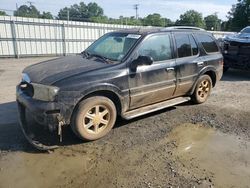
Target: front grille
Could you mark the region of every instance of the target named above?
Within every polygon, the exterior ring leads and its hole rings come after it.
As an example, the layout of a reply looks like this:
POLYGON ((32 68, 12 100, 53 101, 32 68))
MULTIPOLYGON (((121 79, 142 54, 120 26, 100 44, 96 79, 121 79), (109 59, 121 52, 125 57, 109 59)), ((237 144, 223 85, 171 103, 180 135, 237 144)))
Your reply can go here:
POLYGON ((239 49, 238 53, 240 54, 238 55, 243 55, 250 56, 250 46, 240 46, 239 49))
POLYGON ((20 84, 20 88, 22 92, 28 96, 33 97, 34 93, 34 90, 32 84, 25 82, 21 82, 20 84))
POLYGON ((250 46, 246 45, 247 44, 243 45, 239 44, 239 42, 236 46, 235 44, 231 42, 230 44, 226 43, 224 46, 224 50, 226 50, 228 54, 233 55, 237 55, 248 56, 249 58, 250 54, 250 46))

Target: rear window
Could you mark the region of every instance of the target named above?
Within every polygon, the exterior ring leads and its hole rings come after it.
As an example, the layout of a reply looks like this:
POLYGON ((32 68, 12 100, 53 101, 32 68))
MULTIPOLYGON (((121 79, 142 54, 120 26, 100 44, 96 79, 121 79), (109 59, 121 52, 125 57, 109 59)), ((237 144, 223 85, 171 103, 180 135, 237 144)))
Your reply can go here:
POLYGON ((193 56, 198 54, 198 47, 192 35, 188 34, 180 33, 176 33, 175 36, 176 43, 178 56, 180 58, 186 57, 193 56))
POLYGON ((211 36, 204 34, 196 34, 196 35, 198 39, 201 43, 203 47, 207 53, 211 53, 218 52, 219 50, 217 45, 213 38, 211 36))

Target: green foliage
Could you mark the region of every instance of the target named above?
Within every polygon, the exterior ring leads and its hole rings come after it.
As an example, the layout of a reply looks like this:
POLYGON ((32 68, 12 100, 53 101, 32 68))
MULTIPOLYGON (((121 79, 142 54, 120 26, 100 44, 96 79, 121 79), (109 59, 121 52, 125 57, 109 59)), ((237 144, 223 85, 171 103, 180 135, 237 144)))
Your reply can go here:
POLYGON ((0 11, 0 15, 3 16, 7 16, 6 12, 4 11, 0 11))
POLYGON ((77 21, 88 21, 95 20, 93 21, 101 20, 105 20, 103 12, 103 9, 95 3, 90 3, 87 5, 83 2, 78 3, 80 4, 75 4, 69 7, 70 8, 66 7, 60 10, 58 14, 58 19, 67 20, 68 16, 68 12, 70 20, 77 21))
POLYGON ((106 16, 101 16, 97 17, 91 17, 90 20, 91 22, 100 23, 109 23, 109 18, 106 16))
POLYGON ((166 18, 161 17, 161 15, 156 13, 152 14, 151 14, 146 17, 142 19, 142 22, 144 26, 156 26, 165 27, 172 24, 171 20, 166 18))
POLYGON ((221 22, 222 22, 218 17, 216 13, 215 14, 209 15, 206 17, 204 19, 206 27, 206 30, 211 30, 220 31, 221 29, 221 22))
POLYGON ((99 7, 97 3, 89 3, 87 6, 87 15, 89 18, 94 17, 99 17, 103 16, 104 12, 102 8, 100 6, 99 7))
POLYGON ((190 10, 184 13, 185 14, 180 15, 180 19, 176 21, 176 25, 194 26, 197 27, 204 28, 205 26, 205 25, 202 14, 194 10, 190 10))
POLYGON ((53 15, 49 12, 44 12, 38 17, 45 19, 53 19, 53 15))
POLYGON ((51 13, 49 12, 43 12, 41 15, 37 8, 33 5, 28 6, 26 5, 22 5, 15 11, 14 12, 14 16, 26 17, 37 18, 49 19, 53 19, 53 17, 51 13))
POLYGON ((40 13, 35 6, 31 5, 32 6, 23 5, 19 7, 17 11, 14 12, 14 16, 26 17, 39 18, 40 14, 40 13))
POLYGON ((228 25, 227 29, 235 31, 239 31, 245 27, 249 25, 250 25, 250 0, 238 0, 238 2, 237 4, 232 6, 231 10, 228 14, 228 25))

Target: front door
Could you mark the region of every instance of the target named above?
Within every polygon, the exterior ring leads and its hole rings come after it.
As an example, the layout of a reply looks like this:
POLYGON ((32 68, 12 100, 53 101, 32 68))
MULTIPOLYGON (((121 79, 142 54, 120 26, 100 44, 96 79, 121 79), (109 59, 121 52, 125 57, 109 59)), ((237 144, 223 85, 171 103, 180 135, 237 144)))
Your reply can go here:
POLYGON ((133 109, 162 101, 163 101, 172 97, 176 88, 176 80, 175 63, 175 59, 173 59, 173 53, 171 36, 165 32, 161 34, 157 34, 151 35, 144 39, 135 51, 135 58, 141 55, 144 56, 148 56, 152 57, 154 61, 152 65, 139 65, 136 70, 129 69, 129 75, 130 99, 130 109, 133 109))

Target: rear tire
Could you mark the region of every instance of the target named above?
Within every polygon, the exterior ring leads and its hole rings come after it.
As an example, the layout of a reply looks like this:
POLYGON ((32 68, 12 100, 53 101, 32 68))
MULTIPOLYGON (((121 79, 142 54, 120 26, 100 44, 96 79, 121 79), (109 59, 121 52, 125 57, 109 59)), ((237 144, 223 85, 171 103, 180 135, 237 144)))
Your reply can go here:
POLYGON ((117 114, 116 108, 114 104, 109 98, 101 96, 94 96, 96 97, 91 97, 84 100, 79 104, 73 116, 71 127, 74 133, 80 138, 87 141, 91 141, 96 140, 105 136, 112 129, 114 125, 116 120, 117 114))
POLYGON ((211 76, 205 75, 203 75, 198 79, 195 90, 192 96, 192 101, 197 104, 199 104, 203 103, 207 100, 211 93, 212 87, 212 81, 210 77, 211 76))

